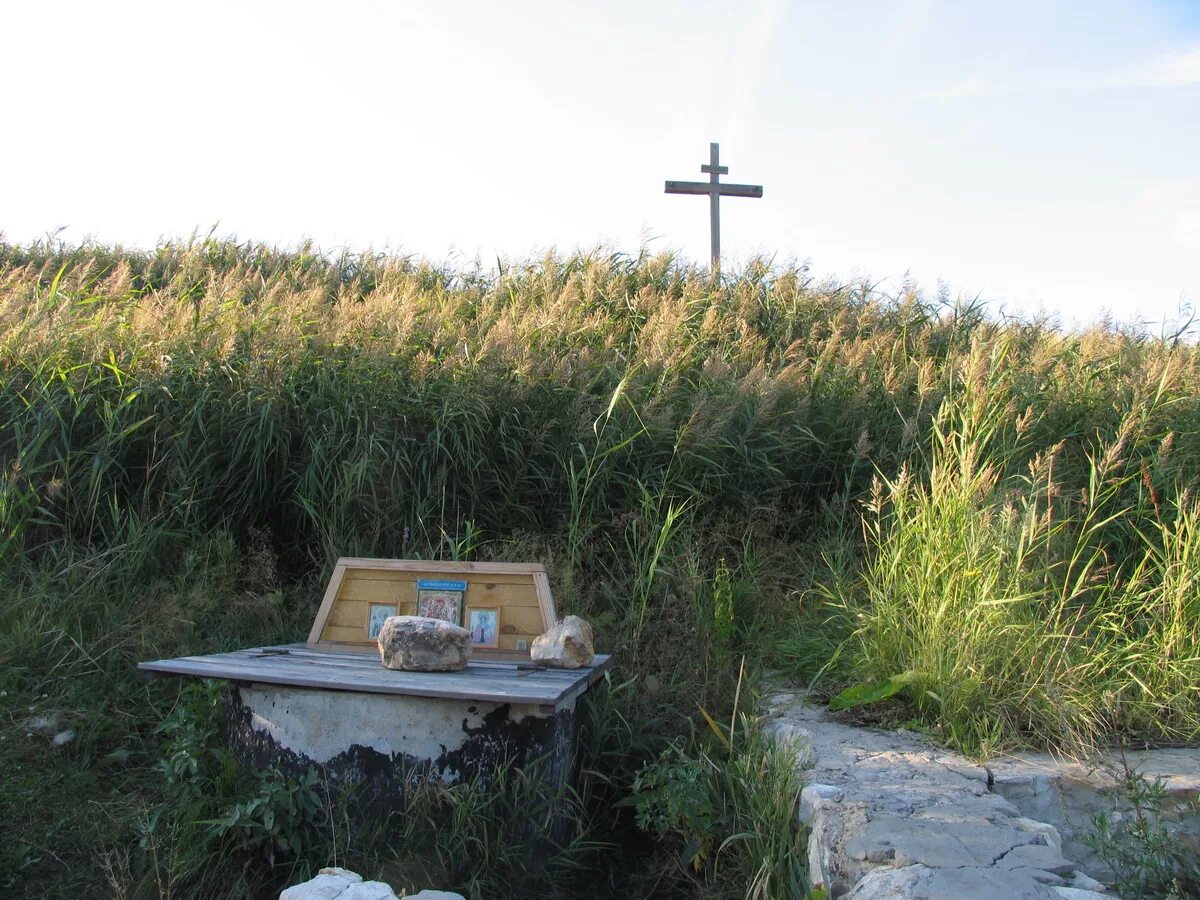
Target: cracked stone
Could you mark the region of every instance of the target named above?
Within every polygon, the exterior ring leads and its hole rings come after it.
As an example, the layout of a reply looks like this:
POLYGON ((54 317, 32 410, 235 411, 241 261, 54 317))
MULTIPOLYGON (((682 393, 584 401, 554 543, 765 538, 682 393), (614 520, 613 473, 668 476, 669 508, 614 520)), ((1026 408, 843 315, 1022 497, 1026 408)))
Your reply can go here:
POLYGON ((986 786, 989 781, 989 772, 985 767, 971 764, 960 758, 949 756, 942 756, 935 759, 935 762, 953 773, 969 780, 980 781, 986 786))
POLYGON ((845 853, 852 859, 878 863, 893 860, 897 867, 919 864, 935 867, 989 866, 995 860, 1010 853, 1014 847, 1030 842, 1032 835, 1014 829, 984 824, 934 822, 911 817, 879 816, 845 841, 845 853))
POLYGON ((1070 879, 1067 886, 1078 889, 1101 893, 1107 890, 1106 886, 1101 882, 1080 871, 1076 871, 1070 879))
POLYGON ((932 869, 920 864, 897 869, 877 868, 864 876, 842 900, 961 900, 972 897, 1011 900, 1056 900, 1053 889, 1041 884, 1024 873, 1012 871, 1000 872, 990 868, 972 867, 952 869, 932 869))
POLYGON ((809 827, 807 854, 814 887, 824 887, 831 897, 848 893, 849 900, 1008 900, 1104 900, 1099 882, 1080 879, 1078 840, 1048 806, 1058 795, 1040 795, 1051 788, 1047 767, 999 765, 991 771, 945 749, 935 748, 917 736, 895 731, 855 727, 830 719, 823 709, 806 704, 802 691, 785 709, 774 696, 768 705, 775 718, 763 727, 781 738, 803 741, 814 757, 800 799, 798 818, 809 827))
POLYGON ((1054 886, 1066 885, 1066 881, 1061 877, 1051 872, 1038 869, 1028 868, 1020 868, 1010 871, 1018 871, 1028 875, 1040 883, 1047 885, 1054 886))
POLYGON ((801 791, 799 812, 798 816, 800 823, 806 826, 810 825, 818 809, 827 802, 836 802, 842 798, 843 792, 836 786, 815 783, 806 785, 801 791))
POLYGON ((1027 868, 1044 870, 1060 876, 1069 875, 1077 869, 1074 863, 1064 858, 1057 848, 1039 844, 1027 844, 1014 848, 995 862, 997 866, 1003 868, 1027 868))

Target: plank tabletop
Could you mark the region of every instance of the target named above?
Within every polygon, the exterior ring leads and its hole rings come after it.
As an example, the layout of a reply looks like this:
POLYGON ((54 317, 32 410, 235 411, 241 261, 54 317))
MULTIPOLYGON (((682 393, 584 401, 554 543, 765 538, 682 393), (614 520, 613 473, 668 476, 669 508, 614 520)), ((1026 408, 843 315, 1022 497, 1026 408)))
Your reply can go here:
POLYGON ((409 672, 383 668, 376 654, 330 651, 310 648, 301 643, 198 656, 190 656, 138 663, 139 672, 151 677, 172 676, 215 678, 239 682, 276 684, 320 689, 522 704, 561 708, 594 684, 612 664, 610 655, 597 655, 589 666, 574 670, 545 668, 528 663, 471 659, 466 669, 455 672, 409 672))

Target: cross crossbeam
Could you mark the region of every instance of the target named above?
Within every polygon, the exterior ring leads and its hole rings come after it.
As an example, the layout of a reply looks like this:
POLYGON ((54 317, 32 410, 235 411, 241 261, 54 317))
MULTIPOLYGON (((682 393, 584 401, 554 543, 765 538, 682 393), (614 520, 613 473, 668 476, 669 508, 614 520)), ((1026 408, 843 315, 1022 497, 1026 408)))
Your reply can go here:
POLYGON ((728 174, 728 167, 719 164, 719 144, 714 142, 710 144, 710 163, 701 165, 701 172, 711 175, 709 182, 666 181, 665 193, 707 195, 710 199, 711 252, 713 271, 718 271, 720 266, 720 238, 719 197, 727 196, 761 198, 763 194, 763 186, 757 185, 723 183, 719 181, 719 175, 728 174))

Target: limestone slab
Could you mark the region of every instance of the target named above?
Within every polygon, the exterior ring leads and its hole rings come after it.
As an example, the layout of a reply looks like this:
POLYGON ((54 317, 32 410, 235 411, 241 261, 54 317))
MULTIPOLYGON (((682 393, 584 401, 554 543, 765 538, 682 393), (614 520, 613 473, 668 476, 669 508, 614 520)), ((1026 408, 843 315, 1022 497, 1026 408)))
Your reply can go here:
POLYGON ((1081 881, 1080 867, 1064 849, 1060 834, 1052 824, 1031 816, 1013 798, 995 792, 991 770, 943 749, 933 748, 914 732, 890 732, 849 726, 806 702, 802 691, 771 694, 764 705, 763 732, 790 750, 806 782, 800 797, 798 818, 809 828, 808 862, 812 886, 824 886, 832 898, 845 895, 856 900, 950 900, 989 900, 993 898, 1056 900, 1076 885, 1097 885, 1094 881, 1081 881))

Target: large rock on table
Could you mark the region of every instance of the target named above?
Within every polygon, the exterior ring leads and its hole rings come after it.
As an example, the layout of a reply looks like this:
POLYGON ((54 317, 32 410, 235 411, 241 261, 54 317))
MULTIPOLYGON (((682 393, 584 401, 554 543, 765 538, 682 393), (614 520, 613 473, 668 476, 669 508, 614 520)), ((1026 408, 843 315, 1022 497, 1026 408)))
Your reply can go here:
POLYGON ((534 640, 531 650, 531 659, 548 667, 573 669, 588 665, 594 656, 593 631, 590 624, 578 616, 570 615, 534 640))
POLYGON ((395 616, 387 618, 379 633, 378 644, 383 666, 392 669, 411 671, 456 671, 465 668, 472 651, 468 631, 460 626, 438 619, 416 616, 395 616))

